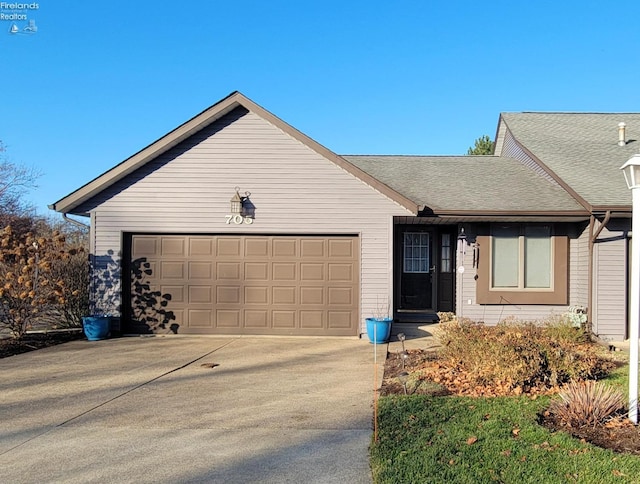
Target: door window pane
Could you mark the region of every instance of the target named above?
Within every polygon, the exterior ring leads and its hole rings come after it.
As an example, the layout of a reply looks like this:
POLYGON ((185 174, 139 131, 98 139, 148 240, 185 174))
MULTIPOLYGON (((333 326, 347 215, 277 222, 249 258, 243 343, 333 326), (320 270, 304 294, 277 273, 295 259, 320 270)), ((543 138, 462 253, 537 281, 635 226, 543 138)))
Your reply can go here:
POLYGON ((429 242, 429 233, 421 232, 423 233, 404 233, 404 251, 403 270, 407 273, 414 273, 429 272, 430 257, 429 242))

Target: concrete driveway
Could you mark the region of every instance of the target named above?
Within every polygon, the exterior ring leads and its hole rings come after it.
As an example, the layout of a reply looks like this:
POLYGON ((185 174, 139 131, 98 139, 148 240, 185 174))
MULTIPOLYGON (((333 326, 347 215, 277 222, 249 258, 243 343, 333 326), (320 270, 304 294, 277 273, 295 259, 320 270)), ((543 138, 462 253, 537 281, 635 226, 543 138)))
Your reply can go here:
POLYGON ((374 378, 374 352, 378 351, 378 377, 380 381, 386 345, 374 346, 357 339, 325 338, 193 337, 173 336, 146 338, 123 338, 96 342, 78 341, 0 360, 0 465, 2 482, 162 482, 371 483, 367 449, 372 435, 372 409, 374 378))

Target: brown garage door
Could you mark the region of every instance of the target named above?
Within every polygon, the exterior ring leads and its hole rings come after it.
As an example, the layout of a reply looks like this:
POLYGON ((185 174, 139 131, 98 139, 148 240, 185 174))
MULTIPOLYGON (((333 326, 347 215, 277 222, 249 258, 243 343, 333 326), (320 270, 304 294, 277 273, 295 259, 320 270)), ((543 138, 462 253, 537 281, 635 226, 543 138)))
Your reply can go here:
POLYGON ((294 335, 354 335, 358 334, 359 280, 359 245, 357 236, 246 236, 156 235, 140 234, 130 236, 131 270, 139 276, 132 285, 130 310, 132 315, 131 330, 144 319, 143 314, 151 315, 150 320, 162 318, 155 312, 158 308, 172 312, 175 317, 171 322, 180 334, 271 334, 294 335), (138 293, 148 291, 153 297, 138 293), (141 305, 157 305, 143 309, 141 305))

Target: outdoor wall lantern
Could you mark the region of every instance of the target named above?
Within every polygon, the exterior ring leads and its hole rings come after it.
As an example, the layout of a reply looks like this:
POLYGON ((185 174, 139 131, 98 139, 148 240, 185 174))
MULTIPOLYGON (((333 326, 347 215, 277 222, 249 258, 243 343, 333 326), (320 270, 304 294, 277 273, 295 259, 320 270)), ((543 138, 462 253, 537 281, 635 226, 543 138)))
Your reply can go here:
POLYGON ((630 289, 629 324, 630 356, 629 381, 629 419, 633 424, 638 424, 638 365, 640 321, 640 154, 634 155, 621 167, 628 187, 632 193, 632 224, 630 289))
POLYGON ((245 224, 249 225, 253 224, 256 210, 255 205, 251 202, 250 197, 251 193, 246 190, 243 196, 239 194, 240 187, 235 187, 235 193, 230 202, 230 214, 225 215, 226 225, 238 225, 245 224))
POLYGON ((239 187, 235 187, 235 192, 234 196, 230 199, 231 207, 230 212, 235 215, 243 215, 243 197, 240 196, 239 191, 239 187))

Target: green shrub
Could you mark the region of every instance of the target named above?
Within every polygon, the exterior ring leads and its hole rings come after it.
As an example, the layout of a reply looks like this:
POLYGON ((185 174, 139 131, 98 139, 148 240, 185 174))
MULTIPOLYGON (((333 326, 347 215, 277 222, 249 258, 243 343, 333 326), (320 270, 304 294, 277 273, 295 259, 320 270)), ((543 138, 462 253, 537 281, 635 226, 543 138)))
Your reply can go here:
POLYGON ((550 404, 549 411, 558 422, 570 427, 594 426, 603 423, 612 416, 620 413, 626 407, 623 393, 601 382, 589 381, 581 382, 572 382, 565 386, 559 394, 559 399, 554 401, 550 404))

